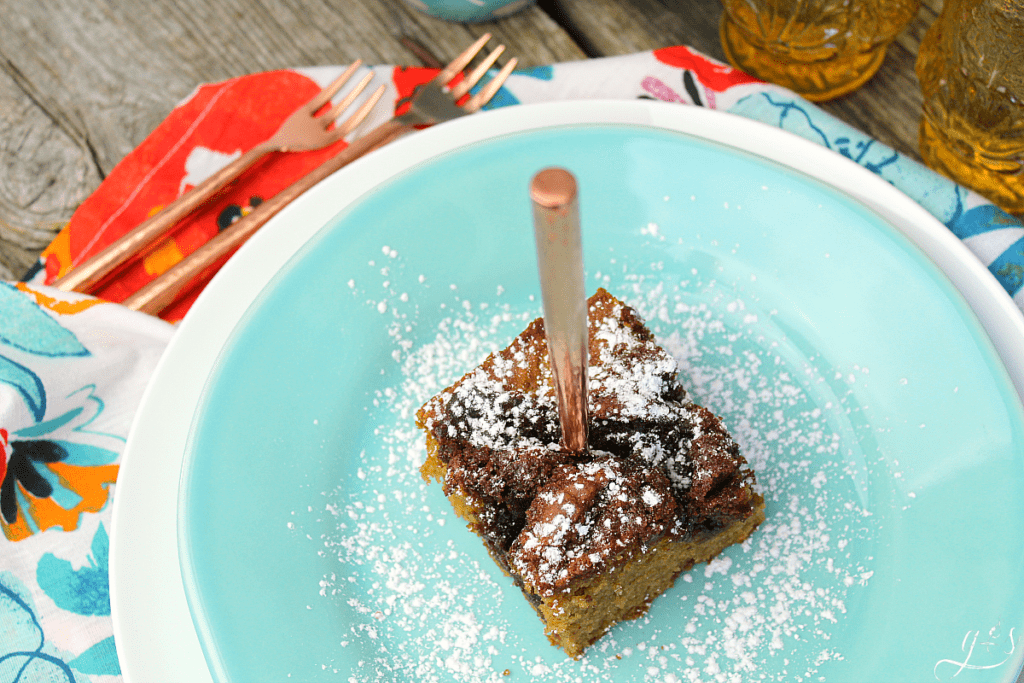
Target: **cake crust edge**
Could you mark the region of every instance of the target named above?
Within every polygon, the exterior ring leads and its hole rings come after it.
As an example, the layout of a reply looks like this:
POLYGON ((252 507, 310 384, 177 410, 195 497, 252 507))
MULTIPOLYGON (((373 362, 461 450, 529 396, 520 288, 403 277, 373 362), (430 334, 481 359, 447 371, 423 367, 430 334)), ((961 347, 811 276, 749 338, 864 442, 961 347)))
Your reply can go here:
MULTIPOLYGON (((459 434, 446 420, 465 420, 462 415, 499 415, 507 397, 481 392, 496 403, 458 404, 450 415, 444 407, 473 376, 502 380, 504 391, 525 393, 549 389, 543 378, 543 319, 534 320, 506 349, 491 354, 483 363, 435 396, 416 412, 416 423, 426 434, 427 458, 419 470, 425 480, 437 480, 454 511, 483 542, 496 564, 511 578, 537 612, 549 641, 575 659, 618 622, 644 616, 655 598, 673 585, 678 576, 699 563, 710 561, 728 546, 744 542, 765 518, 765 504, 744 457, 718 416, 686 399, 674 365, 635 310, 601 288, 589 301, 591 357, 601 357, 601 329, 593 321, 609 319, 608 348, 615 342, 619 362, 640 363, 658 387, 652 394, 646 383, 624 387, 621 400, 597 393, 592 398, 600 410, 591 417, 606 425, 622 425, 631 430, 657 429, 657 421, 647 424, 628 399, 650 395, 653 400, 690 406, 676 418, 693 420, 688 427, 693 462, 700 464, 700 476, 662 464, 649 476, 612 451, 615 444, 595 437, 593 456, 578 461, 551 443, 527 444, 513 460, 489 459, 508 445, 486 442, 462 448, 459 434), (630 524, 636 519, 635 528, 610 526, 608 517, 598 519, 612 532, 592 547, 602 554, 567 554, 577 565, 545 565, 548 548, 563 548, 546 537, 566 523, 567 516, 588 508, 601 486, 632 486, 628 499, 616 494, 630 512, 609 521, 630 524), (526 527, 507 538, 503 534, 504 513, 518 514, 527 494, 545 502, 526 510, 526 527), (670 528, 658 514, 667 494, 676 500, 677 520, 670 528), (538 358, 537 364, 509 363, 511 359, 538 358), (535 481, 551 483, 549 488, 526 489, 535 481), (481 486, 465 473, 484 473, 481 486), (683 499, 672 486, 687 486, 683 499), (620 327, 627 338, 623 343, 618 336, 620 327)), ((527 439, 537 437, 526 424, 527 439)), ((622 382, 613 369, 610 379, 622 382)))
POLYGON ((467 528, 482 538, 496 565, 515 582, 541 619, 548 640, 574 658, 579 658, 587 648, 599 639, 617 623, 638 618, 646 614, 655 598, 673 586, 679 576, 698 564, 709 562, 728 547, 744 542, 765 519, 765 502, 763 496, 747 486, 752 502, 751 514, 701 538, 683 539, 666 535, 655 541, 645 552, 621 555, 610 563, 607 571, 595 577, 587 577, 573 582, 567 590, 550 596, 543 595, 512 572, 501 554, 495 551, 479 531, 480 522, 471 496, 457 485, 446 482, 447 466, 437 455, 437 441, 427 432, 427 458, 419 470, 425 481, 435 480, 444 486, 444 492, 455 513, 467 523, 467 528), (610 604, 612 608, 589 618, 584 613, 595 604, 610 604), (641 587, 645 595, 641 598, 637 592, 641 587))

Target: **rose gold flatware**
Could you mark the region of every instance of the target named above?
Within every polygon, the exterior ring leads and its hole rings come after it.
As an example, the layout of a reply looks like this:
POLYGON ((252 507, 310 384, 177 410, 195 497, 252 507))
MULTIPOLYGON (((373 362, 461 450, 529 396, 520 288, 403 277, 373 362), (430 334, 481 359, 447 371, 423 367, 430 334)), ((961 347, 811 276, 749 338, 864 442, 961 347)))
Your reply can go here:
POLYGON ((324 113, 319 113, 352 77, 362 64, 358 59, 329 85, 289 116, 271 138, 244 153, 147 220, 57 280, 53 286, 66 291, 90 292, 106 277, 122 264, 152 247, 177 223, 202 205, 259 160, 272 152, 306 151, 323 148, 341 139, 359 125, 384 93, 383 85, 348 118, 332 128, 332 124, 351 106, 373 78, 372 72, 365 75, 355 87, 336 105, 324 113))
POLYGON ((431 125, 474 113, 491 100, 514 69, 518 61, 514 57, 476 93, 463 104, 458 104, 483 77, 506 48, 500 46, 487 55, 475 69, 456 84, 449 85, 469 64, 490 38, 490 34, 485 34, 451 62, 430 81, 416 91, 408 111, 387 121, 351 143, 348 147, 226 228, 212 239, 122 302, 127 307, 156 316, 170 304, 201 274, 243 243, 260 227, 283 208, 303 193, 336 171, 362 156, 416 129, 417 125, 431 125))
POLYGON ((530 183, 530 195, 533 206, 534 227, 543 304, 543 316, 562 434, 561 449, 573 453, 584 453, 587 449, 588 330, 581 232, 577 186, 574 175, 562 168, 547 168, 536 174, 530 183))

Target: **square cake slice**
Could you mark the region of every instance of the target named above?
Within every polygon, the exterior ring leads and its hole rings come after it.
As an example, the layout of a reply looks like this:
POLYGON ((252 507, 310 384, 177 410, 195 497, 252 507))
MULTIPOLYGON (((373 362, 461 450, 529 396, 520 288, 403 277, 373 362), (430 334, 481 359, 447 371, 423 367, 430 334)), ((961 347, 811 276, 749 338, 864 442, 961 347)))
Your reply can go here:
POLYGON ((748 537, 764 518, 764 500, 754 489, 754 477, 734 440, 714 414, 690 401, 677 378, 677 362, 657 344, 636 311, 600 288, 588 301, 589 335, 589 450, 584 456, 561 451, 557 407, 542 318, 534 321, 512 343, 427 402, 417 413, 417 423, 426 433, 427 459, 421 469, 424 478, 439 480, 454 509, 483 540, 495 561, 515 581, 544 623, 548 640, 575 658, 617 622, 642 616, 654 598, 671 586, 678 575, 748 537))

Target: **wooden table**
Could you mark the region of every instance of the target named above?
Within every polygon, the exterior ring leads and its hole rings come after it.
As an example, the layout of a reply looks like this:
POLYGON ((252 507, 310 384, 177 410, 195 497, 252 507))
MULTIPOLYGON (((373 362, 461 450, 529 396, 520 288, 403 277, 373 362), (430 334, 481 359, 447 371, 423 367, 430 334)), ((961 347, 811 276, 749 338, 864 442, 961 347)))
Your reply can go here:
MULTIPOLYGON (((629 53, 684 43, 724 62, 718 36, 720 0, 540 0, 538 5, 500 22, 466 25, 435 20, 411 9, 401 0, 117 0, 0 0, 0 203, 0 279, 20 278, 75 210, 122 157, 131 150, 199 83, 222 80, 243 74, 293 66, 344 64, 361 57, 366 63, 420 64, 404 37, 412 38, 443 61, 451 58, 483 31, 491 31, 526 66, 629 53)), ((879 73, 856 93, 823 105, 831 113, 911 157, 918 158, 916 141, 921 97, 913 66, 919 41, 941 5, 941 0, 926 0, 916 19, 891 48, 879 73)))

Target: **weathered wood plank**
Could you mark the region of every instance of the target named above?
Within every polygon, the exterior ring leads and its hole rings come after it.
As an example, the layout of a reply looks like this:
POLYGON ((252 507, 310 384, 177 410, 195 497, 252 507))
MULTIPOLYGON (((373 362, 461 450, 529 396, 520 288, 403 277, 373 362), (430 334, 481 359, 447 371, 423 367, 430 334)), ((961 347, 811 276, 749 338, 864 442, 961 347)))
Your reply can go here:
POLYGON ((615 0, 541 0, 543 6, 564 25, 570 25, 583 36, 591 57, 620 55, 679 44, 689 45, 712 57, 724 61, 718 38, 718 18, 721 12, 721 5, 718 0, 630 0, 626 3, 615 0))
POLYGON ((0 72, 0 146, 0 279, 22 274, 50 241, 61 223, 67 220, 68 207, 77 206, 99 182, 99 175, 91 159, 87 144, 71 135, 48 118, 44 109, 35 102, 5 73, 0 72))
POLYGON ((130 151, 199 83, 223 80, 243 74, 295 66, 343 64, 360 57, 367 63, 416 64, 416 57, 400 42, 403 34, 411 35, 442 60, 454 56, 485 30, 489 30, 528 66, 584 57, 578 47, 543 11, 536 7, 501 22, 468 26, 436 20, 407 8, 401 0, 225 0, 213 3, 196 0, 153 0, 144 4, 128 0, 83 0, 71 4, 57 0, 0 0, 0 143, 0 159, 4 160, 0 190, 0 279, 21 275, 77 206, 124 155, 130 151))
MULTIPOLYGON (((718 60, 726 61, 719 39, 718 25, 722 10, 720 0, 631 0, 625 3, 614 0, 541 0, 561 22, 574 26, 589 42, 587 46, 590 56, 618 55, 677 44, 689 45, 718 60)), ((920 88, 913 70, 920 38, 941 7, 941 0, 927 0, 913 22, 890 49, 880 71, 864 86, 850 95, 821 104, 822 108, 853 126, 914 159, 920 158, 917 148, 917 130, 921 101, 920 88)))
MULTIPOLYGON (((465 25, 436 20, 409 9, 403 0, 182 0, 79 0, 0 0, 0 147, 0 278, 19 276, 77 206, 124 155, 136 146, 195 85, 269 69, 349 62, 358 57, 369 63, 416 64, 416 56, 401 43, 403 34, 413 37, 441 59, 449 58, 487 29, 527 66, 631 52, 684 43, 724 61, 718 38, 720 0, 539 0, 537 7, 496 23, 465 25)), ((915 159, 920 96, 913 65, 920 39, 941 6, 941 0, 926 0, 916 20, 894 43, 879 74, 856 93, 821 106, 849 123, 915 159)))

